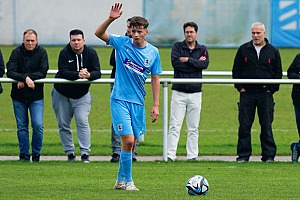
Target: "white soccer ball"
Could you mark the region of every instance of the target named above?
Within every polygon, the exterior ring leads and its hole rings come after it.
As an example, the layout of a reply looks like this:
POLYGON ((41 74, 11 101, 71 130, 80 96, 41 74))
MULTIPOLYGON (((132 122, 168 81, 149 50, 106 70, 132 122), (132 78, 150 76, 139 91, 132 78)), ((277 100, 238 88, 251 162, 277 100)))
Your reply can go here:
POLYGON ((200 175, 195 175, 187 180, 186 185, 186 189, 189 195, 201 195, 203 196, 207 194, 208 193, 209 185, 207 179, 200 175))

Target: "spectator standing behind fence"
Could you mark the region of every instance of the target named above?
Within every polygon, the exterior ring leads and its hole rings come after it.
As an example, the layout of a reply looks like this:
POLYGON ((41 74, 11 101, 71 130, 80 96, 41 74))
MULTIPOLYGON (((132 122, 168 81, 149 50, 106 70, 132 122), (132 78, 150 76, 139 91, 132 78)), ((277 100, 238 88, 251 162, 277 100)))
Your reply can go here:
MULTIPOLYGON (((298 132, 298 142, 292 142, 290 147, 291 147, 292 154, 291 159, 294 162, 298 162, 300 151, 300 105, 300 85, 298 84, 293 84, 292 94, 291 94, 293 102, 295 115, 297 128, 298 132)), ((287 75, 289 79, 299 79, 300 77, 300 54, 297 54, 287 71, 287 75)))
MULTIPOLYGON (((187 136, 186 148, 188 160, 195 160, 198 156, 198 139, 199 137, 198 128, 200 120, 200 116, 202 100, 202 84, 198 83, 194 84, 176 84, 174 83, 172 87, 170 123, 168 138, 167 153, 168 161, 174 161, 176 157, 176 153, 182 125, 185 114, 186 116, 186 122, 188 131, 187 136)), ((171 55, 171 60, 174 71, 174 78, 190 79, 191 78, 195 79, 202 78, 202 70, 207 68, 209 64, 209 57, 207 47, 198 43, 196 39, 198 35, 198 25, 193 22, 188 22, 183 25, 183 31, 185 40, 181 42, 177 42, 173 45, 171 55)))
MULTIPOLYGON (((111 129, 111 141, 112 155, 111 162, 119 162, 121 147, 121 140, 120 135, 116 134, 112 124, 111 129)), ((115 56, 115 49, 113 49, 111 54, 110 61, 110 65, 113 67, 110 78, 115 78, 116 63, 115 56)), ((139 140, 138 138, 136 141, 136 143, 133 149, 132 160, 134 162, 138 161, 137 160, 136 155, 137 157, 137 151, 139 140)), ((131 39, 131 33, 130 22, 131 18, 128 18, 127 21, 127 29, 125 35, 130 37, 131 39)), ((115 83, 111 83, 111 91, 112 91, 114 84, 115 83)))
POLYGON ((137 138, 144 134, 146 129, 145 112, 144 99, 146 94, 144 84, 150 72, 151 74, 151 81, 154 105, 151 110, 152 123, 156 121, 159 115, 159 100, 160 86, 159 75, 162 71, 158 49, 144 40, 148 32, 148 21, 142 17, 132 17, 130 23, 132 39, 126 36, 118 36, 111 34, 109 35, 106 31, 111 23, 122 15, 122 3, 115 3, 111 8, 109 17, 95 30, 95 35, 108 44, 113 46, 116 50, 116 69, 115 82, 111 97, 110 107, 113 124, 116 133, 121 136, 122 146, 120 157, 120 162, 118 174, 114 189, 138 190, 134 184, 132 176, 132 150, 135 144, 137 138))
MULTIPOLYGON (((255 117, 256 107, 258 113, 259 121, 261 128, 260 138, 261 144, 261 160, 264 162, 273 162, 276 154, 276 146, 273 135, 272 128, 272 124, 274 117, 274 104, 273 94, 279 90, 279 84, 234 84, 235 88, 240 92, 240 100, 238 104, 238 116, 239 124, 238 135, 237 154, 238 156, 236 160, 238 162, 248 162, 252 153, 251 140, 251 128, 255 117)), ((282 79, 282 67, 280 54, 277 48, 271 45, 265 37, 265 25, 259 22, 256 22, 251 25, 252 40, 240 46, 235 57, 232 72, 232 77, 235 79, 282 79)))
MULTIPOLYGON (((59 133, 63 149, 67 156, 67 160, 70 162, 74 162, 76 158, 75 153, 75 146, 73 140, 71 128, 71 121, 74 115, 77 131, 77 138, 81 155, 81 161, 85 163, 89 163, 89 157, 91 142, 91 133, 88 118, 91 109, 92 97, 89 91, 90 84, 63 84, 55 83, 52 92, 52 104, 56 117, 58 123, 59 133)), ((70 30, 70 41, 65 48, 62 49, 59 55, 58 62, 58 71, 55 78, 63 78, 69 80, 87 79, 91 81, 101 77, 100 68, 100 62, 96 51, 93 49, 85 45, 84 33, 78 29, 70 30)))
POLYGON ((17 126, 17 131, 20 153, 19 157, 21 161, 29 161, 32 154, 32 161, 33 162, 40 162, 40 156, 43 143, 43 131, 44 127, 43 123, 44 107, 44 83, 35 83, 34 80, 45 78, 49 68, 47 51, 45 49, 38 45, 38 37, 36 31, 32 29, 28 29, 23 34, 23 43, 13 50, 7 63, 7 77, 15 80, 18 82, 12 84, 11 95, 17 126), (29 151, 30 147, 29 136, 29 131, 28 127, 29 123, 28 110, 30 111, 31 124, 32 128, 32 140, 31 142, 32 152, 31 156, 29 151))
MULTIPOLYGON (((0 48, 0 77, 4 77, 3 76, 5 72, 5 68, 3 56, 0 48)), ((0 95, 3 91, 2 85, 0 82, 0 95)))

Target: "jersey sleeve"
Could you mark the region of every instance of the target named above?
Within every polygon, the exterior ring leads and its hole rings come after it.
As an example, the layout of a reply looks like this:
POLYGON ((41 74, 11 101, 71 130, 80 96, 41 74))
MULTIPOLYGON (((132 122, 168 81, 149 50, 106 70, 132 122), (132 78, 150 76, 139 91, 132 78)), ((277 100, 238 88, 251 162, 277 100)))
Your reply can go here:
POLYGON ((114 34, 110 34, 108 45, 112 46, 115 49, 119 49, 128 37, 127 36, 123 36, 114 34))
POLYGON ((160 56, 158 50, 156 51, 156 55, 153 66, 151 70, 151 75, 157 75, 162 73, 162 69, 161 65, 160 56))

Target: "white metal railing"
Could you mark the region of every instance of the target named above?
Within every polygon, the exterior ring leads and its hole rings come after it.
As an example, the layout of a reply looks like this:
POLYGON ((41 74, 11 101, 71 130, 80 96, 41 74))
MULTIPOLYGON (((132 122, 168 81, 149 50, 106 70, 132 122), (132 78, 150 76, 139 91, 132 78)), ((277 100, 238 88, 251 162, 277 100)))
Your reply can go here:
MULTIPOLYGON (((201 73, 205 76, 231 76, 232 74, 232 72, 230 71, 205 71, 205 70, 201 73)), ((164 71, 159 75, 166 76, 170 75, 172 76, 174 75, 174 71, 164 71)), ((111 70, 101 70, 101 73, 104 75, 109 75, 111 74, 111 70)), ((57 72, 57 70, 48 70, 48 74, 56 74, 57 72)), ((285 72, 283 72, 283 75, 285 76, 288 74, 285 72)))
MULTIPOLYGON (((168 85, 174 83, 184 84, 185 83, 192 83, 213 84, 232 84, 237 83, 260 84, 300 84, 300 79, 232 79, 226 78, 218 79, 214 78, 192 79, 184 79, 164 78, 160 78, 160 82, 163 88, 163 160, 167 162, 167 144, 168 122, 168 85)), ((33 82, 40 83, 69 83, 75 84, 82 83, 105 84, 114 82, 114 79, 107 78, 103 78, 92 81, 88 81, 87 79, 81 79, 73 81, 68 80, 59 78, 43 78, 45 79, 40 79, 33 82)), ((0 83, 7 83, 18 82, 9 78, 0 78, 0 83)), ((147 78, 146 83, 150 83, 151 79, 147 78)), ((232 72, 226 72, 226 76, 227 75, 232 72)), ((217 74, 211 73, 215 75, 217 74)))
MULTIPOLYGON (((231 76, 232 74, 232 72, 230 71, 205 71, 205 70, 201 73, 205 76, 231 76)), ((164 71, 159 75, 166 76, 170 75, 172 76, 174 75, 174 71, 164 71)), ((104 75, 109 75, 111 74, 111 70, 101 70, 101 73, 104 75)), ((48 74, 52 74, 52 75, 57 73, 58 70, 49 69, 48 72, 48 74)), ((283 72, 283 75, 286 76, 287 74, 287 72, 283 72)), ((7 71, 5 68, 5 72, 7 71)))

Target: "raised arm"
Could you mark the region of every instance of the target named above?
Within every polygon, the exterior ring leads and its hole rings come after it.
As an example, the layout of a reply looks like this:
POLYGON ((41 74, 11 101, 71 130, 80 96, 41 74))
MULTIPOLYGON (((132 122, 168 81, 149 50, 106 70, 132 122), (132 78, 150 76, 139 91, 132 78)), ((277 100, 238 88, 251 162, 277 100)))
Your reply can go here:
POLYGON ((123 12, 121 9, 122 8, 122 4, 120 3, 115 3, 111 8, 109 17, 96 29, 95 34, 96 36, 102 40, 107 43, 109 42, 109 35, 106 31, 109 26, 113 21, 121 16, 123 12))

